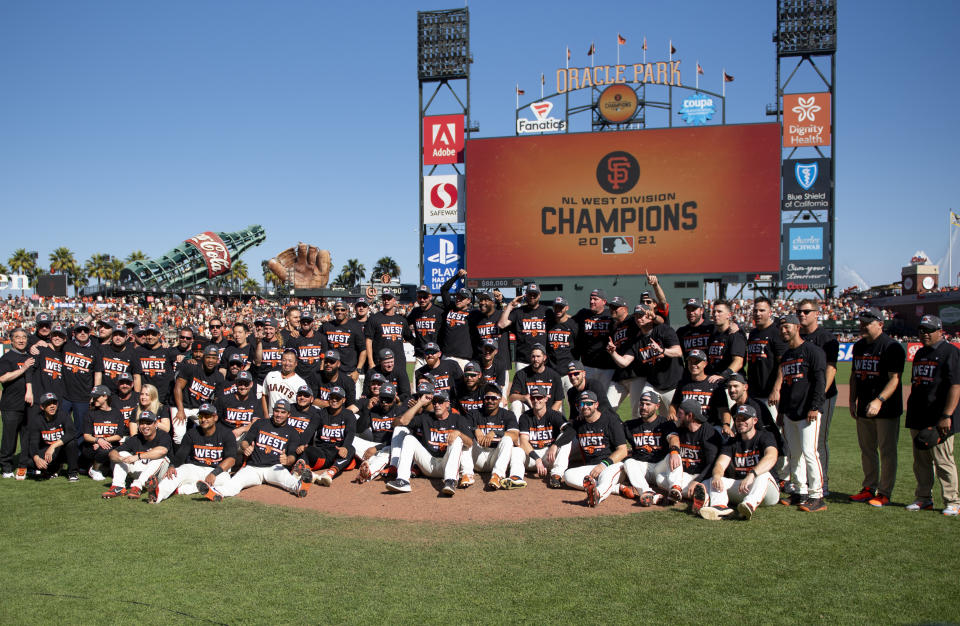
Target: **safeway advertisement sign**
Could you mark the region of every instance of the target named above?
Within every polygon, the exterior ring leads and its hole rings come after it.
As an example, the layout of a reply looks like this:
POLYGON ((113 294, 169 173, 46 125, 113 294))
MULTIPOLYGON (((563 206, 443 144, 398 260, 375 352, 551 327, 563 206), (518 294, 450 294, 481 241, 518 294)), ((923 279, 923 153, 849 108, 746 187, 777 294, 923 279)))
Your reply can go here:
POLYGON ((831 142, 831 110, 830 93, 783 94, 783 147, 818 146, 829 146, 831 142))
POLYGON ((460 115, 445 115, 443 116, 429 116, 423 118, 423 139, 424 165, 440 164, 464 163, 464 117, 460 115))
POLYGON ((424 196, 423 201, 424 211, 423 220, 424 224, 435 223, 455 223, 464 221, 463 202, 464 179, 460 174, 425 176, 423 190, 424 196))

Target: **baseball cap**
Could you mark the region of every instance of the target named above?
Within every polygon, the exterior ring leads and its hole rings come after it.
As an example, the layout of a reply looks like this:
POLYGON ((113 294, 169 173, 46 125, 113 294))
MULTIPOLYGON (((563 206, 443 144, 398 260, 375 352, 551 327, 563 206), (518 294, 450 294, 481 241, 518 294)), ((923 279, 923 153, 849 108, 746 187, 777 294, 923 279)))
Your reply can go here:
POLYGON ((336 309, 337 308, 347 308, 347 305, 345 301, 341 299, 338 299, 333 303, 332 308, 336 309))
POLYGON ((645 313, 654 309, 651 306, 645 303, 641 302, 636 304, 634 308, 634 313, 645 313))
POLYGON ((39 405, 44 406, 53 402, 59 402, 57 397, 54 393, 49 392, 42 394, 39 400, 39 405))
POLYGON ((791 313, 783 316, 780 320, 781 325, 784 324, 788 324, 799 325, 799 319, 796 314, 791 313))
POLYGON ((110 391, 106 386, 102 385, 96 385, 91 391, 91 397, 108 397, 111 395, 110 391))
POLYGON ((367 382, 372 385, 373 384, 383 384, 387 382, 387 380, 381 373, 374 371, 367 375, 367 382))
POLYGON ((282 354, 292 353, 297 359, 299 358, 299 354, 297 349, 293 347, 287 347, 283 350, 282 354))
POLYGON ((546 393, 542 386, 538 385, 530 387, 529 392, 530 397, 546 397, 546 393))
POLYGON ((339 350, 331 349, 326 351, 324 358, 325 361, 341 361, 341 356, 339 350))
POLYGON ((120 372, 117 377, 117 383, 126 382, 132 384, 133 382, 133 377, 131 373, 127 372, 120 372))
POLYGON ((264 326, 276 328, 278 325, 278 323, 276 319, 272 317, 266 317, 263 321, 264 326))
POLYGON ((381 387, 378 395, 383 398, 396 398, 396 387, 391 383, 384 383, 381 387))
POLYGON ((381 298, 385 300, 393 299, 395 297, 393 292, 392 290, 388 288, 384 288, 381 294, 381 298))
POLYGON ((254 326, 264 326, 265 324, 265 318, 257 316, 254 321, 254 326))
POLYGON ((624 299, 619 296, 614 296, 609 302, 609 307, 612 309, 623 307, 627 307, 627 303, 624 299))
POLYGON ((330 390, 328 394, 328 398, 336 397, 345 398, 345 392, 343 388, 339 386, 333 386, 330 390))
POLYGON ((652 389, 648 389, 641 394, 640 399, 642 401, 647 401, 655 404, 659 404, 661 400, 660 394, 652 389))
POLYGON ((289 402, 285 399, 282 398, 277 400, 273 406, 274 410, 279 409, 289 413, 290 407, 289 402))
POLYGON ((528 294, 539 294, 541 293, 540 289, 537 284, 531 283, 526 286, 525 293, 528 294))
POLYGON ((426 381, 422 381, 417 385, 416 392, 419 395, 429 395, 434 393, 435 389, 434 385, 431 383, 426 381))
POLYGON ((498 383, 494 382, 487 382, 484 386, 484 393, 488 390, 492 391, 500 396, 504 395, 502 389, 498 383))
POLYGON ((481 373, 481 367, 476 361, 470 361, 464 365, 463 371, 465 374, 469 372, 479 374, 481 373))
POLYGON ((456 295, 457 299, 468 299, 472 298, 472 294, 467 288, 462 288, 458 290, 456 295))
POLYGON ((208 344, 207 346, 203 348, 203 355, 215 355, 219 356, 219 350, 216 345, 212 344, 208 344))
POLYGON ((309 385, 301 385, 297 390, 297 395, 305 395, 310 397, 314 397, 314 393, 309 385))
POLYGON ((604 290, 599 288, 591 291, 590 296, 594 296, 606 301, 607 297, 604 290))
POLYGON ((489 300, 493 301, 494 299, 492 295, 489 291, 481 290, 474 293, 478 301, 483 300, 489 300))
POLYGON ((442 352, 439 347, 435 342, 428 342, 423 349, 424 354, 429 354, 442 352))
POLYGON ((51 317, 48 313, 44 312, 39 312, 36 317, 36 324, 48 324, 52 322, 51 317))
POLYGON ((202 403, 198 409, 198 413, 205 414, 216 414, 217 412, 216 408, 212 404, 208 403, 202 403))
POLYGON ((204 346, 203 342, 199 340, 196 340, 192 342, 191 346, 191 350, 192 352, 201 351, 203 350, 204 346))
POLYGON ((934 331, 942 329, 942 323, 939 317, 932 315, 925 315, 920 319, 919 328, 921 329, 934 331))
POLYGON ((369 307, 369 305, 364 297, 359 297, 354 304, 355 307, 360 306, 369 307))
POLYGON ((580 361, 576 360, 572 360, 568 365, 567 369, 567 373, 580 371, 581 372, 586 370, 583 365, 580 361))
POLYGON ((568 303, 566 299, 562 296, 557 296, 554 300, 553 305, 555 306, 559 305, 562 306, 566 306, 568 303))
POLYGON ((682 401, 679 408, 692 415, 697 422, 704 423, 708 421, 708 417, 703 413, 701 404, 695 400, 691 399, 682 401))
POLYGON ((581 401, 588 401, 597 402, 598 400, 597 395, 593 391, 585 390, 580 394, 579 399, 581 401))
POLYGON ((241 355, 237 353, 232 353, 228 360, 228 364, 235 364, 243 365, 244 361, 241 355))
POLYGON ((237 375, 235 380, 239 383, 242 382, 252 382, 253 380, 251 374, 245 370, 241 370, 237 375))
POLYGON ((444 401, 449 401, 449 397, 448 393, 444 390, 438 390, 433 393, 433 401, 437 400, 438 398, 444 401))
MULTIPOLYGON (((84 320, 78 320, 73 326, 73 330, 83 329, 90 330, 90 324, 84 320)), ((109 323, 105 321, 101 320, 99 323, 103 325, 109 325, 109 323)))
POLYGON ((315 318, 313 312, 308 310, 301 310, 300 322, 302 323, 306 321, 313 321, 315 318))
POLYGON ((916 435, 913 439, 913 443, 914 447, 920 450, 926 450, 934 447, 942 441, 939 432, 934 428, 930 427, 918 431, 916 435))
POLYGON ((745 384, 747 382, 744 376, 739 372, 734 372, 727 376, 726 381, 728 383, 733 381, 745 384))
POLYGON ((139 326, 139 325, 138 321, 134 318, 129 318, 123 323, 127 327, 134 328, 139 326))
POLYGON ((735 418, 756 418, 757 414, 756 410, 750 405, 740 405, 737 409, 736 413, 735 418))
POLYGON ((702 350, 698 349, 694 349, 689 352, 686 357, 687 361, 707 361, 707 356, 702 350))
POLYGON ((690 298, 685 301, 684 308, 695 308, 693 309, 702 308, 703 305, 700 300, 696 298, 690 298))
POLYGON ((117 334, 121 334, 126 335, 127 332, 125 327, 119 321, 113 325, 112 330, 112 334, 116 335, 117 334))
POLYGON ((650 291, 643 291, 640 296, 641 300, 644 299, 652 299, 652 296, 650 291))
POLYGON ((427 285, 420 285, 417 290, 417 294, 430 294, 431 292, 427 285))
POLYGON ((66 333, 62 325, 58 323, 52 325, 51 330, 51 335, 60 335, 66 338, 66 333))
POLYGON ((378 352, 378 356, 380 360, 385 360, 394 358, 394 352, 389 348, 383 348, 378 352))
MULTIPOLYGON (((152 423, 157 421, 157 416, 152 412, 148 410, 144 410, 137 416, 136 421, 140 423, 152 423)), ((207 404, 205 404, 200 407, 201 408, 200 413, 212 414, 216 414, 216 411, 205 412, 201 409, 205 406, 211 406, 207 404)))
POLYGON ((499 348, 497 341, 491 338, 487 338, 483 340, 482 345, 483 348, 488 348, 494 350, 498 350, 499 348))
POLYGON ((868 323, 875 321, 883 321, 882 313, 877 307, 871 307, 861 311, 858 317, 861 322, 868 323))

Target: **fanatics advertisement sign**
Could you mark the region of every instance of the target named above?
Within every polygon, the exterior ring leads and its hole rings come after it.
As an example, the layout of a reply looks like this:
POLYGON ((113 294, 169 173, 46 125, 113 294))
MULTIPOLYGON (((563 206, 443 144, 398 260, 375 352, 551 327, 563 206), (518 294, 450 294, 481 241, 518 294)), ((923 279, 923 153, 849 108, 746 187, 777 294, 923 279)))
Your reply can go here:
POLYGON ((831 142, 831 110, 830 93, 783 94, 783 147, 822 146, 829 146, 831 142))
POLYGON ((831 187, 830 172, 831 160, 826 157, 816 159, 784 159, 782 168, 783 186, 782 210, 826 210, 830 208, 830 195, 831 187))
POLYGON ((464 221, 463 212, 462 192, 464 187, 462 176, 456 174, 446 175, 425 176, 423 189, 424 195, 423 201, 424 211, 423 220, 424 224, 439 223, 456 223, 464 221))
POLYGON ((782 279, 787 289, 803 290, 830 287, 830 259, 828 226, 824 224, 805 225, 795 224, 784 224, 782 236, 783 244, 783 260, 782 279))
POLYGON ((464 133, 464 117, 460 115, 445 115, 443 116, 428 116, 423 118, 423 161, 425 165, 463 163, 464 133))
POLYGON ((519 266, 530 276, 579 276, 633 274, 646 269, 656 274, 775 272, 779 269, 780 128, 778 124, 753 124, 469 140, 467 176, 478 183, 468 188, 467 243, 470 249, 490 252, 470 255, 469 274, 492 278, 514 277, 519 266))

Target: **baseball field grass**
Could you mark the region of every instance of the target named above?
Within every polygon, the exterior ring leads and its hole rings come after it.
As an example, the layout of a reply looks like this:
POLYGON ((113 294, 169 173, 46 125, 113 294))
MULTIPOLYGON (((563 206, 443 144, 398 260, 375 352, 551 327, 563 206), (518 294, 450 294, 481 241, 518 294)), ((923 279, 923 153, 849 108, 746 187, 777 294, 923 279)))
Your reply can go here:
POLYGON ((158 506, 125 499, 101 500, 102 485, 85 478, 71 485, 63 477, 46 482, 0 480, 0 560, 6 578, 0 588, 0 624, 220 623, 492 623, 531 622, 710 623, 733 620, 748 623, 885 623, 958 621, 960 597, 955 588, 960 558, 960 519, 942 517, 936 488, 937 510, 909 513, 903 507, 913 500, 910 441, 906 433, 901 437, 899 475, 893 505, 882 509, 847 503, 847 494, 859 490, 861 476, 853 420, 838 406, 831 439, 831 490, 828 511, 809 515, 780 505, 760 509, 751 521, 706 522, 679 509, 644 510, 632 515, 568 520, 559 509, 555 518, 512 524, 432 524, 340 517, 234 500, 214 504, 191 496, 175 497, 158 506))

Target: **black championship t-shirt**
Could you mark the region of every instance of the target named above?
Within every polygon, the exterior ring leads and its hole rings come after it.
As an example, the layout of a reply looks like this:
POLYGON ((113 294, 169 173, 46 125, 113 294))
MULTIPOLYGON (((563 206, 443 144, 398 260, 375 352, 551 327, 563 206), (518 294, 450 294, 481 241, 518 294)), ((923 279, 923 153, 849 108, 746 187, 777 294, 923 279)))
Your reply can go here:
POLYGON ((774 323, 763 329, 757 328, 751 329, 746 348, 746 376, 750 392, 754 397, 767 398, 771 393, 777 377, 777 364, 787 346, 780 336, 778 328, 774 323))
POLYGON ((312 404, 308 404, 304 406, 297 404, 291 406, 288 418, 287 423, 296 429, 300 436, 300 441, 301 445, 311 445, 314 439, 317 429, 320 427, 321 421, 320 409, 312 404))
POLYGON ((348 374, 356 370, 359 362, 359 354, 365 350, 365 340, 363 334, 363 330, 355 319, 347 318, 342 324, 334 320, 326 322, 322 325, 322 330, 327 339, 328 349, 335 349, 340 352, 341 360, 340 371, 348 374))
POLYGON ((658 416, 652 421, 648 422, 640 418, 630 420, 624 423, 624 429, 626 437, 632 448, 632 458, 639 461, 654 463, 661 461, 669 452, 667 440, 668 435, 677 435, 677 425, 671 420, 663 416, 658 416))
POLYGON ((43 454, 49 445, 62 440, 69 442, 75 438, 75 428, 72 420, 64 411, 58 411, 52 420, 48 421, 44 414, 34 414, 30 416, 27 431, 27 449, 30 456, 43 454))
POLYGON ((173 360, 170 349, 157 345, 153 348, 148 348, 144 346, 139 347, 136 352, 139 362, 142 384, 151 384, 157 388, 160 403, 166 403, 170 402, 172 384, 174 377, 173 360))
POLYGON ((84 433, 94 436, 96 438, 117 435, 123 436, 128 433, 123 431, 124 419, 118 410, 111 408, 111 410, 106 411, 94 409, 90 410, 86 421, 84 425, 85 428, 84 433))
POLYGON ((95 371, 102 373, 101 381, 112 393, 117 391, 117 379, 121 373, 127 373, 133 376, 141 373, 139 354, 139 349, 128 343, 123 344, 122 350, 117 350, 112 343, 101 347, 100 358, 95 366, 95 371))
POLYGON ((473 434, 471 427, 466 422, 464 417, 453 413, 449 414, 447 418, 439 420, 433 412, 423 412, 413 417, 408 427, 412 433, 416 433, 416 436, 424 447, 433 457, 444 457, 448 444, 447 437, 452 430, 472 438, 473 434))
POLYGON ((472 328, 474 347, 474 358, 480 363, 483 350, 482 342, 486 339, 494 339, 497 343, 498 351, 494 359, 495 363, 505 371, 510 369, 512 364, 510 349, 509 333, 499 327, 498 322, 502 312, 495 309, 490 315, 484 316, 479 310, 475 310, 469 320, 472 328))
POLYGON ((764 430, 755 430, 755 437, 745 441, 740 434, 730 440, 720 453, 730 457, 731 461, 725 472, 726 478, 742 479, 759 464, 767 448, 777 448, 776 442, 772 434, 764 430))
POLYGON ((682 428, 678 430, 680 453, 684 473, 695 476, 695 482, 702 482, 710 476, 722 443, 721 437, 716 429, 706 424, 702 424, 695 432, 682 428))
POLYGON ((530 363, 530 352, 534 345, 547 346, 547 330, 554 325, 555 315, 551 307, 540 304, 533 307, 524 304, 512 310, 509 316, 511 326, 507 328, 512 330, 516 338, 516 361, 530 363))
POLYGON ((369 317, 364 328, 365 338, 371 340, 374 353, 373 355, 375 362, 379 360, 378 354, 384 347, 392 350, 396 366, 403 367, 406 363, 403 343, 405 338, 413 339, 406 318, 398 314, 390 315, 380 312, 369 317))
MULTIPOLYGON (((902 345, 883 333, 875 341, 869 342, 863 338, 857 341, 852 348, 852 368, 851 375, 856 384, 856 415, 861 418, 866 418, 867 405, 879 395, 889 380, 889 374, 895 372, 902 375, 906 356, 902 345)), ((897 384, 893 393, 881 405, 876 418, 891 419, 901 416, 903 407, 902 384, 897 384)))
POLYGON ((413 327, 413 333, 414 339, 413 343, 415 356, 420 358, 424 357, 423 348, 427 343, 433 342, 437 342, 441 317, 442 319, 443 310, 432 302, 427 309, 417 306, 408 314, 407 319, 408 323, 413 327))
MULTIPOLYGON (((912 381, 911 392, 907 402, 907 411, 905 426, 912 429, 922 429, 934 426, 941 420, 951 385, 960 384, 960 351, 948 342, 942 340, 933 346, 920 348, 915 355, 912 367, 912 381)), ((960 432, 958 425, 958 410, 954 410, 952 417, 952 432, 960 432)))
POLYGON ((729 367, 735 357, 746 357, 746 341, 742 333, 730 331, 729 327, 726 331, 715 330, 710 337, 707 348, 707 354, 708 360, 705 372, 709 375, 721 373, 729 367))
POLYGON ((617 415, 609 411, 604 411, 596 421, 592 423, 579 419, 571 423, 578 442, 583 452, 586 465, 595 465, 608 458, 620 446, 626 444, 623 424, 617 415))
POLYGON ((352 445, 356 433, 357 417, 351 410, 341 409, 339 413, 334 416, 328 409, 320 409, 320 421, 316 432, 315 445, 322 447, 342 447, 352 445))
POLYGON ((219 422, 231 430, 249 425, 255 420, 263 417, 262 412, 262 403, 256 398, 254 393, 249 393, 247 399, 240 399, 236 393, 232 393, 219 397, 216 402, 219 422))
POLYGON ((485 435, 493 435, 493 441, 487 446, 490 448, 496 448, 506 431, 514 430, 518 430, 518 422, 516 417, 513 412, 499 406, 494 414, 488 415, 481 410, 471 414, 474 429, 481 431, 485 435))
POLYGON ((394 404, 391 408, 386 408, 378 402, 373 408, 369 408, 367 402, 364 402, 364 406, 361 410, 358 418, 357 432, 359 436, 378 445, 389 444, 392 436, 394 420, 406 411, 406 405, 394 404))
POLYGON ((578 327, 576 321, 569 317, 566 321, 555 323, 547 332, 547 349, 548 365, 557 372, 566 372, 568 364, 574 359, 573 348, 576 342, 578 327))
POLYGON ((606 349, 609 338, 614 326, 614 322, 610 315, 609 310, 605 309, 601 314, 595 314, 589 309, 581 309, 573 318, 578 326, 575 348, 585 366, 601 369, 614 369, 615 365, 606 349))
POLYGON ((271 371, 280 369, 280 365, 283 349, 277 340, 271 341, 263 340, 261 343, 261 362, 260 366, 256 368, 255 377, 255 383, 262 385, 266 375, 271 371))
POLYGON ((720 409, 726 405, 727 401, 726 393, 719 383, 712 383, 706 378, 700 381, 685 379, 677 386, 672 402, 672 406, 677 409, 684 400, 692 399, 698 402, 707 416, 710 424, 720 425, 720 409))
POLYGON ((530 409, 522 413, 519 419, 519 432, 521 436, 526 435, 532 448, 536 450, 545 450, 555 441, 566 422, 560 412, 549 409, 546 410, 543 417, 537 417, 534 411, 530 409))
POLYGON ((94 368, 99 356, 100 348, 92 342, 88 341, 86 345, 81 346, 71 340, 64 345, 64 361, 63 376, 68 400, 72 402, 82 402, 89 401, 94 378, 94 368))
POLYGON ((444 356, 466 359, 473 358, 473 347, 469 322, 471 315, 471 310, 461 310, 452 305, 445 310, 438 336, 438 343, 444 356))
MULTIPOLYGON (((839 343, 835 335, 821 326, 819 326, 814 332, 809 334, 804 334, 801 327, 801 336, 805 342, 809 342, 821 348, 825 354, 826 364, 831 366, 836 367, 839 355, 839 343)), ((830 399, 838 394, 835 380, 826 391, 826 398, 830 399)))
POLYGON ((213 468, 225 459, 237 456, 238 446, 235 438, 229 428, 222 424, 217 423, 211 435, 207 436, 203 435, 199 429, 191 429, 187 431, 173 459, 172 463, 176 468, 186 463, 213 468))
POLYGON ((224 377, 216 366, 212 371, 207 372, 202 364, 186 363, 180 367, 177 377, 186 381, 186 385, 182 391, 183 408, 188 409, 198 408, 203 403, 213 403, 215 394, 225 381, 224 377))
POLYGON ((714 323, 704 321, 700 324, 695 326, 688 324, 677 329, 677 333, 683 353, 684 359, 691 350, 698 349, 707 353, 711 337, 714 331, 714 323))
POLYGON ((789 419, 796 420, 806 419, 809 411, 822 411, 824 404, 825 373, 826 363, 823 350, 810 342, 805 341, 796 348, 788 347, 781 357, 780 367, 782 375, 782 381, 778 411, 789 419))
POLYGON ((428 363, 415 371, 415 378, 419 380, 419 377, 426 373, 428 373, 434 376, 434 385, 436 391, 445 391, 450 395, 451 400, 455 400, 455 395, 457 390, 462 384, 463 375, 460 366, 454 361, 450 359, 441 358, 436 367, 431 369, 428 363))
POLYGON ((33 395, 35 404, 44 393, 54 393, 61 403, 66 399, 66 388, 63 378, 63 351, 57 351, 48 347, 39 347, 33 368, 31 381, 33 389, 33 395))
POLYGON ((569 421, 575 421, 580 415, 579 405, 580 395, 585 391, 590 391, 596 394, 599 404, 599 410, 604 411, 608 411, 612 410, 607 397, 607 387, 597 379, 592 377, 586 377, 585 385, 583 390, 579 390, 575 387, 571 387, 567 392, 567 402, 569 413, 569 421))
POLYGON ((168 455, 173 449, 173 442, 169 434, 164 431, 157 429, 153 439, 148 441, 142 434, 138 433, 137 435, 128 437, 119 448, 119 451, 135 454, 139 452, 147 452, 155 448, 161 447, 165 448, 168 455))
POLYGON ((292 455, 300 444, 300 438, 298 432, 291 426, 285 423, 281 426, 276 426, 271 419, 262 419, 254 422, 244 439, 253 446, 253 451, 248 460, 249 465, 256 467, 268 467, 279 464, 281 454, 292 455))
POLYGON ((646 378, 648 384, 661 391, 674 389, 682 378, 683 372, 682 360, 678 357, 669 357, 665 355, 664 351, 679 344, 679 340, 674 330, 665 324, 658 324, 651 329, 649 333, 639 333, 627 353, 633 355, 635 360, 631 363, 633 375, 646 378), (654 341, 659 348, 654 347, 654 341))
POLYGON ((555 402, 562 402, 564 397, 562 379, 558 373, 547 367, 540 372, 534 372, 531 366, 516 372, 511 388, 510 393, 528 395, 533 388, 538 388, 543 391, 551 406, 555 402))

